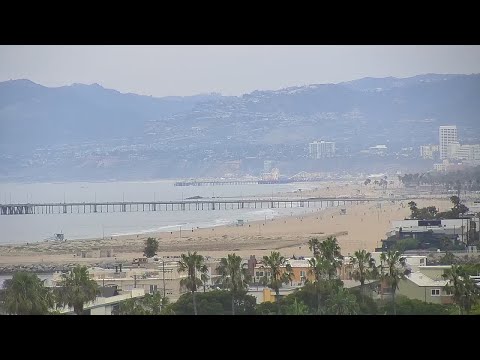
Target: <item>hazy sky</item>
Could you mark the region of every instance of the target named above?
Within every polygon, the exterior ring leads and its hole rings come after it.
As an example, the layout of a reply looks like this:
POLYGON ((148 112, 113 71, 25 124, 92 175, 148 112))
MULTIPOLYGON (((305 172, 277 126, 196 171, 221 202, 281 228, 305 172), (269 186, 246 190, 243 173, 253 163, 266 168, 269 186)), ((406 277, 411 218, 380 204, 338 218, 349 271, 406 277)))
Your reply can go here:
POLYGON ((384 77, 388 76, 405 77, 427 73, 480 73, 480 46, 362 46, 358 45, 352 46, 239 46, 235 45, 221 46, 162 46, 0 46, 0 81, 25 78, 46 86, 61 86, 76 83, 97 83, 107 88, 153 96, 186 95, 214 92, 219 92, 225 95, 237 95, 256 90, 276 89, 315 83, 334 83, 366 77, 384 77))

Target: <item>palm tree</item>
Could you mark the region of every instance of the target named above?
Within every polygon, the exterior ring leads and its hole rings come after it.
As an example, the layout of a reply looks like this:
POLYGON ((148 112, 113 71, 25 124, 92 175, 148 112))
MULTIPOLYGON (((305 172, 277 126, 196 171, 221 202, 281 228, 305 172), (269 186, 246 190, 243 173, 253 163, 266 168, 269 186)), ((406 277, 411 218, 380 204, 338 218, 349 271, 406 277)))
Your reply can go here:
POLYGON ((270 271, 270 275, 268 278, 265 274, 265 281, 271 289, 275 291, 276 295, 277 313, 280 314, 280 301, 279 290, 282 284, 286 284, 290 282, 292 277, 292 269, 290 265, 287 261, 285 257, 281 256, 279 252, 272 251, 270 256, 264 256, 262 260, 262 266, 270 271), (284 266, 285 270, 282 269, 284 266))
MULTIPOLYGON (((370 252, 368 252, 365 250, 357 250, 354 254, 352 261, 354 268, 353 275, 353 279, 361 282, 361 294, 365 296, 364 285, 366 280, 374 278, 376 274, 375 261, 372 257, 370 252)), ((364 301, 363 296, 362 297, 362 301, 364 301)))
POLYGON ((317 256, 319 253, 319 246, 320 242, 319 242, 318 238, 312 238, 308 241, 308 245, 311 252, 312 251, 314 256, 317 256))
POLYGON ((405 278, 405 258, 400 255, 402 254, 398 251, 389 251, 386 253, 382 253, 380 257, 381 261, 382 273, 381 279, 386 282, 391 289, 392 293, 393 307, 394 311, 394 315, 396 315, 396 311, 395 294, 398 288, 398 284, 400 280, 405 278), (386 273, 383 273, 383 267, 386 267, 386 273))
POLYGON ((192 292, 193 304, 194 310, 194 314, 197 315, 196 297, 195 293, 198 287, 202 285, 201 275, 205 273, 206 268, 204 265, 204 257, 196 252, 190 253, 189 251, 187 255, 181 253, 181 260, 179 261, 179 265, 178 272, 187 272, 187 277, 180 281, 180 285, 185 287, 192 292))
POLYGON ((314 275, 314 284, 317 297, 317 313, 320 314, 321 300, 320 284, 324 276, 324 275, 328 273, 329 265, 328 261, 322 256, 316 256, 308 260, 309 266, 310 266, 309 273, 314 275))
POLYGON ((75 314, 80 315, 83 313, 83 309, 85 304, 91 301, 94 301, 99 293, 99 287, 95 280, 90 278, 88 270, 86 266, 77 265, 67 274, 62 274, 61 280, 56 292, 58 305, 64 306, 73 307, 75 314))
POLYGON ((458 265, 454 265, 449 269, 446 270, 442 277, 450 282, 445 287, 446 292, 453 295, 453 300, 458 307, 461 315, 465 312, 468 314, 477 301, 480 296, 480 292, 477 287, 464 268, 458 265))
POLYGON ((4 310, 9 314, 28 315, 39 315, 48 314, 50 309, 54 307, 54 300, 53 295, 50 289, 44 286, 44 281, 40 280, 36 274, 25 272, 16 272, 11 279, 5 281, 4 286, 4 292, 5 290, 3 305, 4 310))
POLYGON ((340 247, 338 244, 336 237, 329 236, 326 240, 322 241, 319 245, 319 251, 328 264, 327 275, 328 273, 328 279, 330 280, 336 275, 337 269, 341 264, 341 260, 338 259, 342 257, 340 251, 340 247))
POLYGON ((203 265, 200 271, 201 275, 200 278, 202 282, 203 287, 203 291, 205 294, 206 290, 206 284, 210 277, 208 274, 208 267, 205 265, 203 265))
POLYGON ((222 258, 220 261, 220 265, 216 268, 220 275, 218 282, 219 283, 230 290, 232 299, 232 315, 235 315, 235 295, 242 290, 246 289, 248 287, 248 283, 250 276, 246 267, 247 264, 242 264, 242 258, 234 253, 232 254, 228 254, 226 258, 222 258))

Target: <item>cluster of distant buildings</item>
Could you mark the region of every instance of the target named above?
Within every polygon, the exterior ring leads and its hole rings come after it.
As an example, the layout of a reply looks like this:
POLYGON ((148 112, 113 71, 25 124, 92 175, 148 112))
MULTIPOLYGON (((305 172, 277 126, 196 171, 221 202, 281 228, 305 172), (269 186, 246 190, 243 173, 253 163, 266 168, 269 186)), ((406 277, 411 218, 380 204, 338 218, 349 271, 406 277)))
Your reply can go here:
MULTIPOLYGON (((308 144, 308 154, 309 158, 314 159, 318 159, 331 158, 336 155, 336 143, 334 142, 321 140, 319 141, 314 141, 308 144)), ((384 144, 377 144, 359 152, 362 154, 385 155, 388 153, 388 147, 384 144)))
POLYGON ((458 140, 458 133, 456 125, 439 126, 439 145, 424 145, 420 147, 420 154, 422 158, 442 161, 434 164, 434 169, 438 171, 448 171, 457 170, 465 166, 472 165, 480 165, 480 144, 461 144, 458 140))

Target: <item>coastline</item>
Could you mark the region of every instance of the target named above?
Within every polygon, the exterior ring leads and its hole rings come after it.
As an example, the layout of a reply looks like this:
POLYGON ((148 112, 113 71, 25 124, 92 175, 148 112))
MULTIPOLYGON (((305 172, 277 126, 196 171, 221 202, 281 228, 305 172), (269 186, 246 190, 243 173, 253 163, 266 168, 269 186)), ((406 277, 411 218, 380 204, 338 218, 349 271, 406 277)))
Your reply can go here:
MULTIPOLYGON (((96 238, 59 242, 45 242, 26 244, 0 245, 0 273, 8 273, 23 266, 32 271, 54 271, 77 263, 96 266, 122 262, 129 265, 134 258, 143 256, 144 241, 149 237, 155 237, 159 242, 158 256, 176 256, 188 251, 197 251, 201 254, 213 257, 222 257, 234 252, 243 257, 254 255, 258 257, 269 254, 272 250, 279 251, 285 256, 302 256, 310 253, 306 244, 310 238, 315 237, 322 239, 330 235, 336 236, 342 250, 342 254, 346 255, 362 248, 372 251, 378 246, 388 230, 391 220, 398 220, 409 216, 410 212, 405 201, 389 202, 381 202, 381 208, 377 207, 377 203, 368 203, 316 209, 299 216, 283 216, 265 220, 250 221, 242 226, 221 225, 212 227, 189 230, 176 231, 158 232, 119 236, 105 239, 96 238), (80 252, 97 253, 101 250, 113 250, 114 257, 100 257, 95 254, 82 258, 80 252), (340 208, 346 208, 346 215, 340 215, 340 208)), ((452 207, 450 201, 445 199, 416 199, 418 207, 432 205, 442 210, 452 207)))

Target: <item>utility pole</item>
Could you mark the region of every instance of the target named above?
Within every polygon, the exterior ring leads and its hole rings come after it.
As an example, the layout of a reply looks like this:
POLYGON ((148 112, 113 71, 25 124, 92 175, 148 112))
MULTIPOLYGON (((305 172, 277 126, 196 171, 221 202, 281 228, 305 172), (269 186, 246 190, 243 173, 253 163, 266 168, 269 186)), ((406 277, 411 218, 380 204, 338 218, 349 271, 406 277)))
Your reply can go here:
POLYGON ((162 264, 163 281, 163 297, 164 299, 166 295, 165 278, 165 262, 163 259, 162 264))

